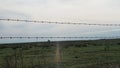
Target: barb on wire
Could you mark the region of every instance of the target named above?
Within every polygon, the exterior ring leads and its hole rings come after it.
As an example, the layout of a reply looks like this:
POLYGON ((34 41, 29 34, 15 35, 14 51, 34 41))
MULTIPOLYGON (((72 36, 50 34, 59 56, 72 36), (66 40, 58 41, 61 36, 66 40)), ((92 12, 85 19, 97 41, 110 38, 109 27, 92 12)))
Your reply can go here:
POLYGON ((55 22, 47 21, 43 21, 31 20, 27 20, 15 19, 0 19, 2 21, 10 21, 23 22, 29 22, 38 23, 42 23, 55 24, 65 24, 78 25, 92 25, 97 26, 95 25, 100 26, 120 26, 120 24, 101 24, 93 23, 95 24, 87 23, 79 23, 67 22, 55 22))
POLYGON ((92 37, 11 37, 13 36, 9 37, 5 37, 1 36, 0 39, 40 39, 38 38, 43 39, 49 39, 47 38, 52 39, 57 39, 55 38, 61 39, 59 38, 64 39, 80 39, 78 38, 87 39, 107 39, 120 38, 120 36, 114 36, 116 37, 112 36, 114 37, 110 36, 112 37, 96 37, 98 36, 92 37))

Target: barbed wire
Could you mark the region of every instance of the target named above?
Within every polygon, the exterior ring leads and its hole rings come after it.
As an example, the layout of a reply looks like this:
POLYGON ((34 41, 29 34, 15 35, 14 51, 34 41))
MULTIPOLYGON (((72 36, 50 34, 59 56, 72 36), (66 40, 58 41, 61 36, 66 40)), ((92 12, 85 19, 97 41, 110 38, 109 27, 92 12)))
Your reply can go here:
POLYGON ((97 37, 99 36, 91 37, 31 37, 33 36, 24 37, 20 36, 22 37, 16 37, 18 36, 14 37, 16 36, 6 37, 8 36, 4 37, 6 36, 1 36, 0 39, 40 39, 38 38, 43 39, 53 39, 58 38, 65 39, 69 38, 67 39, 81 39, 79 38, 84 39, 114 39, 112 38, 120 39, 120 36, 115 36, 103 37, 97 37))
MULTIPOLYGON (((38 36, 34 37, 30 36, 26 37, 22 36, 16 37, 18 36, 7 36, 9 37, 5 36, 0 36, 0 39, 40 39, 38 38, 45 39, 49 39, 47 38, 52 39, 59 38, 64 39, 68 39, 66 38, 71 39, 72 38, 77 39, 81 38, 84 39, 88 39, 86 38, 91 39, 108 39, 111 38, 109 39, 114 38, 120 38, 120 36, 116 36, 106 37, 96 37, 98 36, 92 37, 59 37, 61 36, 55 37, 36 37, 38 36)), ((79 25, 92 25, 105 26, 120 26, 120 24, 96 24, 98 23, 94 24, 84 23, 79 23, 65 22, 57 22, 43 21, 32 20, 28 20, 14 19, 0 19, 2 21, 9 21, 22 22, 29 22, 38 23, 42 23, 55 24, 66 24, 79 25)))
POLYGON ((42 21, 32 20, 28 20, 16 19, 0 19, 2 21, 10 21, 23 22, 29 22, 38 23, 42 23, 55 24, 65 24, 78 25, 92 25, 97 26, 95 25, 100 26, 120 26, 120 24, 102 24, 92 23, 94 24, 88 23, 78 23, 66 22, 56 22, 46 21, 42 21))

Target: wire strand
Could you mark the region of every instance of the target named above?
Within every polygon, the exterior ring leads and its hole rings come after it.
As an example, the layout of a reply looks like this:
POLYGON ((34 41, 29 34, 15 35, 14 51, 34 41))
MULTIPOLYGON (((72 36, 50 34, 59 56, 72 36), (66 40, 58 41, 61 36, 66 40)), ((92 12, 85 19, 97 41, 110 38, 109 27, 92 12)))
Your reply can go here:
POLYGON ((88 38, 93 39, 108 39, 111 38, 109 39, 114 38, 120 38, 120 36, 115 36, 103 37, 93 36, 95 37, 31 37, 33 36, 24 37, 20 36, 22 37, 17 36, 19 37, 15 36, 17 37, 13 36, 10 37, 6 36, 1 36, 0 39, 40 39, 38 38, 43 39, 49 39, 47 38, 52 39, 59 38, 64 39, 68 39, 66 38, 71 39, 78 39, 76 38, 80 39, 78 38, 86 39, 90 39, 88 38))
POLYGON ((2 21, 10 21, 23 22, 29 22, 38 23, 42 23, 55 24, 65 24, 78 25, 90 25, 88 26, 92 25, 97 26, 95 25, 100 26, 120 26, 120 24, 102 24, 92 23, 94 24, 88 23, 78 23, 66 22, 56 22, 46 21, 42 21, 32 20, 28 20, 16 19, 0 19, 2 21))

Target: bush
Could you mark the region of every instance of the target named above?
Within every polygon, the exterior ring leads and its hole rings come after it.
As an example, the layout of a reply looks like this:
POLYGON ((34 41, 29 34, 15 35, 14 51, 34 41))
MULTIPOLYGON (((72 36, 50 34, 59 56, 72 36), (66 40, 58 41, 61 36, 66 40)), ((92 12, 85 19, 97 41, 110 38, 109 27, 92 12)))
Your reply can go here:
POLYGON ((5 49, 7 47, 1 46, 0 49, 5 49))
POLYGON ((120 45, 120 43, 116 43, 119 45, 120 45))

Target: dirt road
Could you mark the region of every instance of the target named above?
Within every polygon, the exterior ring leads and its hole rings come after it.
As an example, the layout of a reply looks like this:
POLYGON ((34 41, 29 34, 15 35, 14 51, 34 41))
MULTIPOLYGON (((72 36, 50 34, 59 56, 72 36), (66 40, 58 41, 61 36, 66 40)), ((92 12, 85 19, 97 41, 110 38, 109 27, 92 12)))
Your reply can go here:
POLYGON ((60 50, 60 46, 59 42, 56 42, 56 49, 55 54, 56 52, 55 57, 55 63, 57 64, 57 68, 60 68, 61 56, 60 50))

